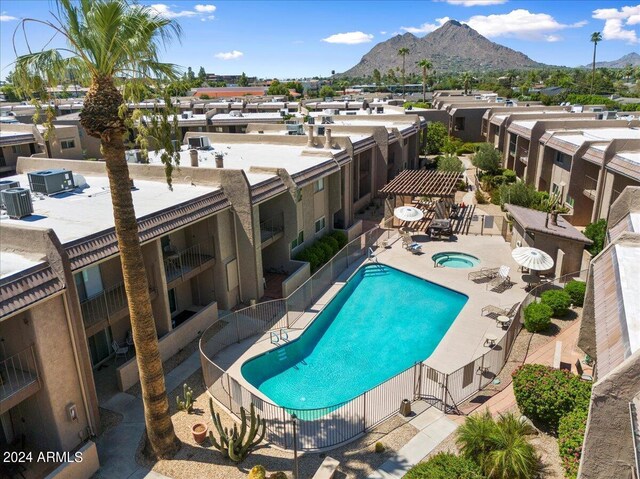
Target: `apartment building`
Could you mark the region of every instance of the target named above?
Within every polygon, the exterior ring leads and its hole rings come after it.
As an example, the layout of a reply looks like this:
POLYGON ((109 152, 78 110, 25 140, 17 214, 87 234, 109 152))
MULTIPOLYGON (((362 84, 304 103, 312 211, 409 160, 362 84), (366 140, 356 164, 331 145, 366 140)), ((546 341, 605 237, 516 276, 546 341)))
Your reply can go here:
POLYGON ((46 156, 46 150, 45 141, 37 128, 33 125, 23 125, 15 123, 3 124, 0 127, 0 176, 5 176, 15 171, 18 156, 32 156, 30 155, 46 156))
POLYGON ((595 375, 580 467, 578 475, 580 479, 612 479, 638 477, 640 460, 640 317, 640 304, 637 299, 637 285, 640 281, 640 187, 636 186, 625 188, 611 206, 608 218, 607 244, 601 253, 592 260, 588 274, 586 295, 579 341, 579 346, 595 360, 595 375))

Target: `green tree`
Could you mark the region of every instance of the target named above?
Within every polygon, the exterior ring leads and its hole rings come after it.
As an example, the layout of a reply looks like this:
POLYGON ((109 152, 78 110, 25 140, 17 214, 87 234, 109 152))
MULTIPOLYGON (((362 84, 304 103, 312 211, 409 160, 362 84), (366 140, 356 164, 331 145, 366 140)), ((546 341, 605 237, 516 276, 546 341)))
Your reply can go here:
POLYGON ((387 73, 386 78, 386 83, 389 84, 397 84, 398 80, 394 69, 390 68, 387 73))
POLYGON ((295 90, 298 94, 302 95, 304 90, 302 83, 298 81, 288 81, 285 86, 290 90, 295 90))
POLYGON ((486 143, 480 146, 474 156, 472 161, 473 165, 481 170, 492 174, 498 171, 501 166, 501 161, 500 152, 491 145, 486 143))
POLYGON ((595 256, 601 252, 604 246, 604 242, 606 237, 607 227, 607 222, 605 219, 601 219, 593 223, 587 225, 584 231, 585 236, 593 241, 593 243, 588 249, 591 254, 595 256))
POLYGON ((399 54, 402 58, 402 67, 401 71, 402 79, 402 91, 403 99, 405 96, 405 65, 406 55, 408 55, 410 51, 407 47, 403 47, 398 50, 398 56, 399 54))
POLYGON ((378 86, 382 83, 382 79, 380 71, 377 68, 373 70, 373 83, 377 86, 378 86))
POLYGON ((437 169, 441 171, 450 172, 454 172, 461 173, 465 171, 464 165, 455 154, 446 154, 437 159, 437 169))
POLYGON ((288 88, 278 80, 274 79, 267 90, 267 95, 278 96, 284 95, 288 96, 290 92, 288 88))
POLYGON ((433 122, 428 124, 426 135, 426 148, 427 154, 438 154, 443 150, 448 138, 448 131, 446 126, 441 122, 433 122))
POLYGON ((189 66, 187 70, 187 80, 192 81, 195 79, 195 75, 191 67, 189 66))
POLYGON ((471 86, 474 80, 473 76, 468 72, 466 72, 462 74, 461 79, 464 89, 464 95, 468 95, 467 94, 469 90, 470 92, 471 86))
POLYGON ((238 85, 242 87, 247 87, 249 84, 249 82, 245 72, 242 72, 242 73, 238 80, 238 85))
POLYGON ((200 83, 201 84, 205 82, 206 80, 206 72, 204 68, 204 67, 201 66, 199 69, 198 76, 198 80, 200 83))
POLYGON ((602 37, 601 32, 593 32, 590 37, 590 41, 594 44, 593 51, 592 68, 591 91, 590 91, 593 95, 593 90, 595 79, 595 72, 596 54, 597 44, 602 41, 602 37))
MULTIPOLYGON (((115 227, 129 309, 132 332, 140 378, 147 437, 152 450, 159 457, 170 457, 180 446, 172 424, 150 298, 148 281, 140 245, 125 153, 124 136, 128 131, 126 102, 116 84, 118 78, 128 78, 124 82, 143 81, 154 83, 161 78, 176 78, 176 66, 158 61, 158 53, 162 45, 181 35, 181 29, 177 23, 157 14, 147 6, 132 4, 124 0, 99 0, 76 2, 69 0, 57 0, 57 13, 49 20, 23 19, 19 28, 35 23, 40 27, 46 25, 67 41, 65 47, 33 52, 19 56, 15 61, 17 81, 26 94, 45 91, 43 87, 60 83, 67 71, 72 70, 76 79, 89 79, 90 85, 80 117, 80 122, 88 134, 100 140, 110 187, 115 227)), ((171 158, 166 158, 167 176, 171 174, 171 158)))
POLYGON ((427 71, 432 68, 432 64, 429 60, 425 59, 423 59, 415 63, 421 68, 422 72, 422 84, 423 98, 423 102, 426 102, 426 87, 427 75, 427 71))
POLYGON ((333 89, 328 85, 323 85, 320 89, 319 93, 319 97, 322 98, 332 97, 336 95, 333 89))

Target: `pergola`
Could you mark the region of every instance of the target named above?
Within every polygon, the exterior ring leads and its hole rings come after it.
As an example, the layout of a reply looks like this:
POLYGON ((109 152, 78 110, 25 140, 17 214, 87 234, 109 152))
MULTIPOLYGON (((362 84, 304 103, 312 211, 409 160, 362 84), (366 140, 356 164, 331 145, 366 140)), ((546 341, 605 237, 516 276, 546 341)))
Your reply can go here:
POLYGON ((400 206, 408 202, 412 203, 416 197, 427 197, 431 201, 436 200, 443 203, 448 210, 453 201, 457 188, 457 184, 462 178, 461 173, 432 170, 404 170, 382 188, 378 192, 385 195, 387 205, 392 212, 395 207, 400 206), (393 197, 393 203, 390 202, 393 197))

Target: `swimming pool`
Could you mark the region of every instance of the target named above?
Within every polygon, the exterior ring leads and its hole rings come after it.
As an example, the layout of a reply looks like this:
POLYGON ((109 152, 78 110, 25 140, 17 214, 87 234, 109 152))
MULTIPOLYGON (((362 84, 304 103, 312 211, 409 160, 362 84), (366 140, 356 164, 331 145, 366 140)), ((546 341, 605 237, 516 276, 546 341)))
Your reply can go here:
POLYGON ((477 266, 481 261, 476 257, 465 253, 455 252, 442 252, 433 255, 432 260, 439 266, 444 266, 452 268, 471 268, 477 266))
POLYGON ((359 269, 299 338, 286 345, 251 359, 242 365, 241 370, 244 378, 277 405, 289 408, 312 409, 334 406, 354 398, 406 369, 416 362, 425 360, 435 349, 467 301, 468 296, 382 264, 370 264, 359 269))

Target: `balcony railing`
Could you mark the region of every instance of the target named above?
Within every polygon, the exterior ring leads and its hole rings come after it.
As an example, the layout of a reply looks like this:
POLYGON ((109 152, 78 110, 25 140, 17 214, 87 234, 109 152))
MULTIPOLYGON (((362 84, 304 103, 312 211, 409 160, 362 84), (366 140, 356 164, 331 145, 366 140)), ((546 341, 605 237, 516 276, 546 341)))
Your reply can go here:
POLYGON ((110 318, 128 307, 126 294, 123 281, 81 302, 81 307, 84 324, 88 327, 110 318))
POLYGON ((36 392, 39 388, 39 377, 34 347, 29 345, 29 347, 14 355, 0 361, 0 414, 2 414, 12 407, 36 392))
POLYGON ((260 222, 260 229, 261 241, 263 244, 273 239, 284 231, 284 214, 282 213, 280 214, 260 222))
POLYGON ((584 195, 590 198, 595 199, 597 188, 597 179, 589 176, 585 176, 583 191, 584 195))
POLYGON ((215 257, 209 254, 203 253, 201 245, 197 244, 183 250, 167 255, 164 260, 164 265, 167 283, 170 283, 184 276, 215 257))

